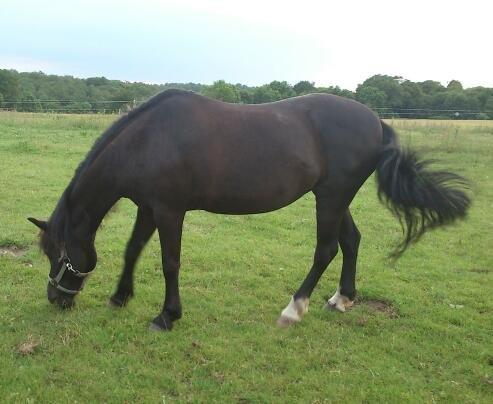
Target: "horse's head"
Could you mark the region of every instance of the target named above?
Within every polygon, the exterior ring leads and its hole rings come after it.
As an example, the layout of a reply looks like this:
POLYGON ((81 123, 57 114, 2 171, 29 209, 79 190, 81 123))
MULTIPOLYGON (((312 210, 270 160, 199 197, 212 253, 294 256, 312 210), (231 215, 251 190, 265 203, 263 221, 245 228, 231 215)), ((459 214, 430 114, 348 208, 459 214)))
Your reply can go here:
POLYGON ((94 245, 94 236, 87 239, 81 239, 65 229, 63 238, 58 237, 50 223, 32 218, 27 219, 34 224, 41 230, 40 237, 40 246, 48 258, 50 263, 50 270, 48 278, 47 294, 50 303, 56 303, 62 308, 71 308, 74 304, 74 298, 82 289, 87 278, 96 266, 97 257, 94 245))

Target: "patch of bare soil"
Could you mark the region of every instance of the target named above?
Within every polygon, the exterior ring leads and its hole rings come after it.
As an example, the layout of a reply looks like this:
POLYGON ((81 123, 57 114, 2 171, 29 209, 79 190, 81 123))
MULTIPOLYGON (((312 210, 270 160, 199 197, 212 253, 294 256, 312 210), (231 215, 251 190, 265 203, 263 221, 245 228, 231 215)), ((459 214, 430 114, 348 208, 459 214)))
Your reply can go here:
POLYGON ((6 256, 19 257, 23 255, 27 252, 27 248, 24 248, 13 245, 10 245, 6 246, 0 246, 0 256, 6 256))
POLYGON ((484 274, 492 272, 492 270, 491 269, 483 268, 474 268, 469 270, 471 272, 484 274))
POLYGON ((356 299, 356 304, 364 305, 369 308, 373 312, 380 312, 386 314, 390 318, 396 318, 399 316, 396 308, 389 302, 383 300, 375 299, 364 299, 362 300, 356 299))

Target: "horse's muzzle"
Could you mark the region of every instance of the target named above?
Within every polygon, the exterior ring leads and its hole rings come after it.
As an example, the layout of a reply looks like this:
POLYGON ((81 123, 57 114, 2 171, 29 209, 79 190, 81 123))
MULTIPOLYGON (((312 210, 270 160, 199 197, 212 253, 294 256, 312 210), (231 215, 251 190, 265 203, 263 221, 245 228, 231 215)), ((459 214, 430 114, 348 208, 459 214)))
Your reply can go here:
POLYGON ((56 303, 60 308, 65 309, 69 309, 73 307, 75 303, 74 300, 74 295, 70 295, 62 292, 58 290, 52 285, 48 281, 47 290, 47 295, 49 302, 53 304, 56 303))

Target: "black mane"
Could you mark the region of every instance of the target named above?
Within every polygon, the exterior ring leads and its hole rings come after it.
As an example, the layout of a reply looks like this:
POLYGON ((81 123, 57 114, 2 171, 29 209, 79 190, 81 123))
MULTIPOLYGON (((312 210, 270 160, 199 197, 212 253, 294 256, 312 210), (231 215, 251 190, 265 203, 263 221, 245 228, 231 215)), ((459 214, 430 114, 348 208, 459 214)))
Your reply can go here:
POLYGON ((49 239, 58 247, 63 243, 64 237, 64 233, 70 206, 69 207, 70 196, 77 182, 85 171, 96 159, 105 148, 136 118, 144 112, 157 105, 164 100, 176 95, 191 93, 190 91, 175 89, 170 89, 157 94, 136 108, 123 115, 117 120, 97 139, 84 159, 77 168, 71 181, 64 191, 56 207, 49 220, 48 233, 43 235, 41 239, 41 246, 45 252, 48 247, 49 239))

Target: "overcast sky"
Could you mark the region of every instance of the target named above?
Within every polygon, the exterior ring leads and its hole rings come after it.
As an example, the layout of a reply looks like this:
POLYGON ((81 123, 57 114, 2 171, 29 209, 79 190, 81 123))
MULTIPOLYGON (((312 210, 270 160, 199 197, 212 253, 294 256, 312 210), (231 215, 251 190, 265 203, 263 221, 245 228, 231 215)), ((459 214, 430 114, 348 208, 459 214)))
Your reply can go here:
POLYGON ((208 84, 220 78, 233 83, 257 85, 283 79, 293 84, 300 80, 314 81, 318 86, 335 85, 354 90, 358 84, 374 74, 397 75, 415 81, 430 79, 446 83, 453 79, 459 80, 467 87, 479 85, 493 87, 493 2, 489 0, 448 1, 428 0, 317 1, 219 0, 109 0, 45 0, 0 0, 0 68, 70 75, 78 77, 104 76, 108 78, 153 83, 178 82, 198 82, 208 84))

